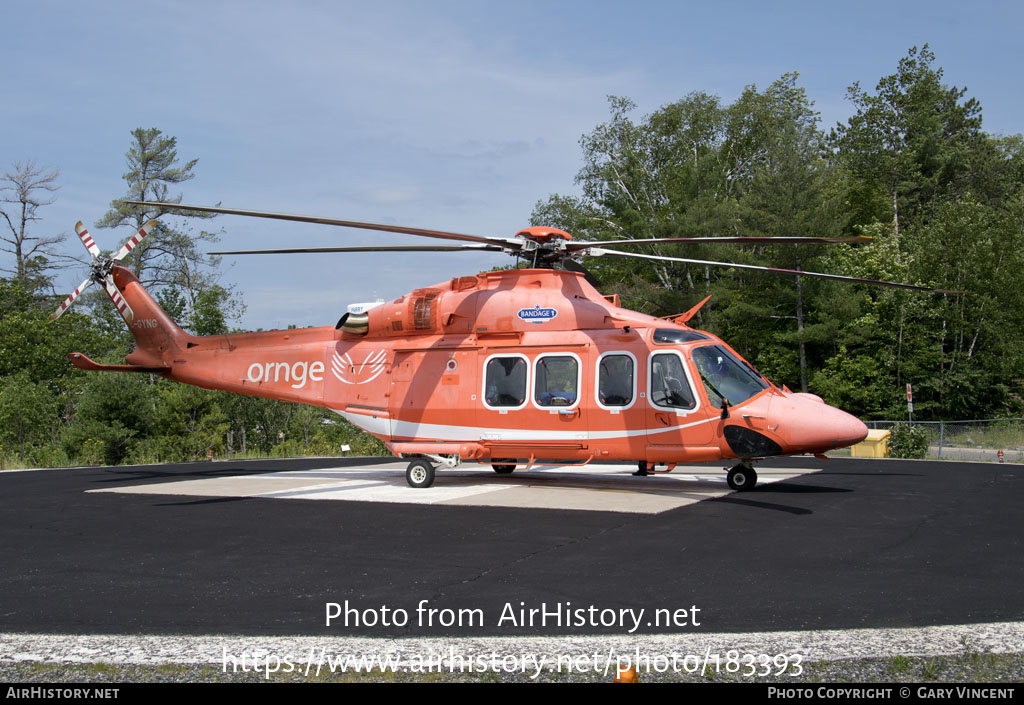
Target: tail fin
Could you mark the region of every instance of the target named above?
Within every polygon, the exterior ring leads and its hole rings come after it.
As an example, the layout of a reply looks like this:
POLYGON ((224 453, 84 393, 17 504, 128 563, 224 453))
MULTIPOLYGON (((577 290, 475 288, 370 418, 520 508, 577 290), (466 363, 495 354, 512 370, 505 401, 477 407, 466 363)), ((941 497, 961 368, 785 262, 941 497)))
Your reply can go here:
POLYGON ((125 319, 136 342, 136 349, 124 358, 129 364, 149 368, 171 368, 176 354, 187 349, 192 337, 178 326, 145 289, 134 274, 128 269, 115 265, 112 272, 112 279, 133 312, 131 320, 125 319))

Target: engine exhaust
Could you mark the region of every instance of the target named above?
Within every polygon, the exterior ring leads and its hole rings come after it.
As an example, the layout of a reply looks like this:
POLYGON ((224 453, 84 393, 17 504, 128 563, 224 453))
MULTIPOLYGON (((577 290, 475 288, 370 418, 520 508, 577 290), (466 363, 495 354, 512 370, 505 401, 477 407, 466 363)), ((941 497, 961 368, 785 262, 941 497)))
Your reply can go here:
POLYGON ((335 329, 340 329, 342 332, 358 336, 366 336, 369 330, 369 317, 368 313, 350 313, 346 312, 339 320, 335 329))

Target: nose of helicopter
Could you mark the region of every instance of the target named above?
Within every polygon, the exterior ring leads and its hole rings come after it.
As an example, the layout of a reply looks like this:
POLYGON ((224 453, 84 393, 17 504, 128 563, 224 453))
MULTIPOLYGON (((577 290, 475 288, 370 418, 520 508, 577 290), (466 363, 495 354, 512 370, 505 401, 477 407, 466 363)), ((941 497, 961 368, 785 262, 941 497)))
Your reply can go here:
POLYGON ((771 416, 773 423, 778 424, 777 434, 785 440, 786 452, 820 452, 848 446, 861 442, 867 435, 868 430, 865 424, 857 418, 841 410, 826 404, 819 398, 811 395, 793 394, 788 396, 773 398, 771 405, 771 416))

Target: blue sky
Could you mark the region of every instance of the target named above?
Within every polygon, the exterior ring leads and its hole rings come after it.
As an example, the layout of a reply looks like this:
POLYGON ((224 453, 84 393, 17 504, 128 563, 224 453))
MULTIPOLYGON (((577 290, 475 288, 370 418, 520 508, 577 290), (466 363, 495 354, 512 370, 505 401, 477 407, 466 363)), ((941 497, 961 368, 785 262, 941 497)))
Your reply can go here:
MULTIPOLYGON (((1015 2, 715 2, 447 2, 381 1, 373 3, 252 1, 76 2, 4 0, 0 57, 5 70, 0 86, 0 171, 23 159, 62 170, 57 201, 43 210, 36 234, 68 233, 80 218, 90 227, 124 191, 124 155, 135 127, 156 127, 177 138, 181 159, 199 158, 195 179, 181 186, 185 202, 313 214, 492 235, 510 235, 526 224, 534 204, 554 192, 575 193, 573 179, 580 166, 579 138, 607 118, 607 95, 629 96, 638 104, 636 119, 697 89, 733 101, 747 84, 766 86, 785 72, 796 71, 827 127, 850 116, 845 89, 856 80, 870 90, 914 46, 929 43, 949 85, 963 86, 982 103, 985 129, 998 134, 1024 133, 1024 43, 1019 38, 1024 4, 1015 2)), ((247 301, 246 328, 334 324, 347 303, 388 297, 506 262, 498 255, 358 255, 225 258, 223 282, 237 285, 247 301)), ((412 243, 415 238, 222 216, 224 249, 333 244, 412 243)), ((113 248, 131 234, 90 228, 102 247, 113 248)), ((69 290, 85 276, 84 268, 62 275, 62 289, 69 290)))

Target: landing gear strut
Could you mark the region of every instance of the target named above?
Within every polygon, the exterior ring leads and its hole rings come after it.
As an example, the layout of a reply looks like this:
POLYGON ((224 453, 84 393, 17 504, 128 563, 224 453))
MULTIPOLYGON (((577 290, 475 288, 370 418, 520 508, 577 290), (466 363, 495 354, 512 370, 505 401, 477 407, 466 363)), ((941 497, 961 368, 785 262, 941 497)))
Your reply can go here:
POLYGON ((740 463, 728 471, 727 478, 727 482, 730 488, 740 492, 752 490, 755 486, 757 482, 757 474, 751 465, 744 463, 740 463))

